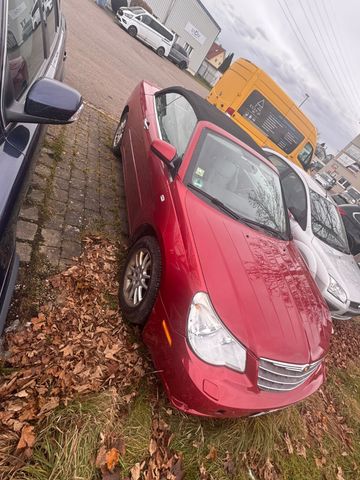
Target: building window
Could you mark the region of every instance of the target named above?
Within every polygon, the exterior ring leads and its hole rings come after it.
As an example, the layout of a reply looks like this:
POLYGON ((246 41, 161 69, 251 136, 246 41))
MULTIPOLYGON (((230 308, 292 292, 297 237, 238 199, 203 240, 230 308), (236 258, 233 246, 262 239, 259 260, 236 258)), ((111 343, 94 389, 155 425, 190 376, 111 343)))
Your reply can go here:
POLYGON ((190 58, 190 56, 193 50, 193 47, 186 42, 184 46, 184 48, 190 58))
POLYGON ((338 179, 338 184, 342 186, 344 189, 348 188, 351 184, 346 178, 342 177, 340 177, 339 181, 338 179))

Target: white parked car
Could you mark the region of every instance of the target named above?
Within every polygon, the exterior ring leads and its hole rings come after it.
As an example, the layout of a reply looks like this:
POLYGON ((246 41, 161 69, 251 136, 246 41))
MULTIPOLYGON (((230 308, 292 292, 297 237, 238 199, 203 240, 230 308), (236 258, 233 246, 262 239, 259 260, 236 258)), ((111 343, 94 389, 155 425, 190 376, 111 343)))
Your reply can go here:
POLYGON ((174 33, 158 21, 154 16, 150 14, 144 9, 140 7, 119 8, 116 17, 119 23, 131 36, 136 37, 154 49, 159 56, 168 56, 175 39, 174 33))
POLYGON ((268 149, 264 149, 266 156, 277 168, 279 172, 286 203, 290 213, 290 225, 294 240, 329 307, 332 317, 336 319, 346 319, 360 315, 360 269, 350 252, 343 222, 336 206, 331 198, 310 175, 276 152, 268 149))
POLYGON ((40 3, 36 2, 33 7, 31 14, 32 20, 32 29, 34 30, 40 25, 41 21, 41 17, 39 4, 40 3))

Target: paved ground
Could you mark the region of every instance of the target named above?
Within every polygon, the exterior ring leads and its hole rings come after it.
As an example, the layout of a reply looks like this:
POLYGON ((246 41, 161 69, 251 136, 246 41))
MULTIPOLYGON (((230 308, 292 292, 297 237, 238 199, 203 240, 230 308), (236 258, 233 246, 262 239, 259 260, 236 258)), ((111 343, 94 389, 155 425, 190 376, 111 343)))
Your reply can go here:
POLYGON ((80 120, 76 124, 64 127, 50 127, 46 138, 45 145, 39 157, 28 193, 20 213, 17 231, 17 249, 23 262, 28 262, 42 253, 53 267, 63 268, 72 263, 72 258, 81 254, 81 238, 87 233, 100 233, 118 237, 126 228, 121 167, 109 148, 116 123, 108 116, 87 104, 80 120))
POLYGON ((146 79, 164 88, 168 86, 181 85, 196 91, 202 96, 206 96, 208 91, 192 78, 188 73, 181 71, 174 65, 164 58, 160 58, 157 54, 137 40, 132 38, 114 22, 113 17, 95 4, 93 0, 63 0, 62 5, 66 16, 68 28, 68 41, 67 46, 68 56, 66 74, 66 81, 83 93, 85 98, 112 115, 116 118, 121 114, 122 108, 130 93, 139 81, 146 79))

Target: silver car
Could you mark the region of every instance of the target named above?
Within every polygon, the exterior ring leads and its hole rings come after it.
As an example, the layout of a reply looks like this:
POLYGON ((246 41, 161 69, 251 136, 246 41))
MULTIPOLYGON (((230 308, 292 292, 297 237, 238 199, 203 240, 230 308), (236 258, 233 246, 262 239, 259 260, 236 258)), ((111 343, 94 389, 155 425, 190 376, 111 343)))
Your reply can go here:
POLYGON ((179 44, 175 43, 172 47, 168 56, 169 59, 174 63, 179 66, 180 69, 184 70, 188 68, 189 64, 189 59, 187 51, 181 46, 179 44))
POLYGON ((342 219, 336 206, 329 195, 304 171, 276 152, 268 149, 264 149, 266 156, 278 168, 287 206, 290 213, 290 224, 293 237, 296 244, 328 305, 333 318, 347 320, 354 316, 360 315, 360 269, 354 258, 350 253, 346 234, 342 219))

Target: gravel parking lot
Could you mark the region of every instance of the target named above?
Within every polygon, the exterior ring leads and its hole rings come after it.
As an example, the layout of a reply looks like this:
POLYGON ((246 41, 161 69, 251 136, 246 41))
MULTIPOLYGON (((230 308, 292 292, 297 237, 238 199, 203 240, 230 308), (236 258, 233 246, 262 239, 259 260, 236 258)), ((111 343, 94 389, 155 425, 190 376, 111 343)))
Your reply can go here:
POLYGON ((66 69, 66 82, 78 89, 83 95, 85 99, 117 118, 130 93, 139 81, 146 79, 164 88, 168 86, 180 85, 195 91, 205 97, 208 91, 187 73, 182 71, 165 58, 161 58, 154 52, 137 40, 132 38, 116 24, 110 13, 97 6, 93 0, 63 0, 63 9, 66 16, 68 28, 68 40, 67 45, 68 57, 66 69))

